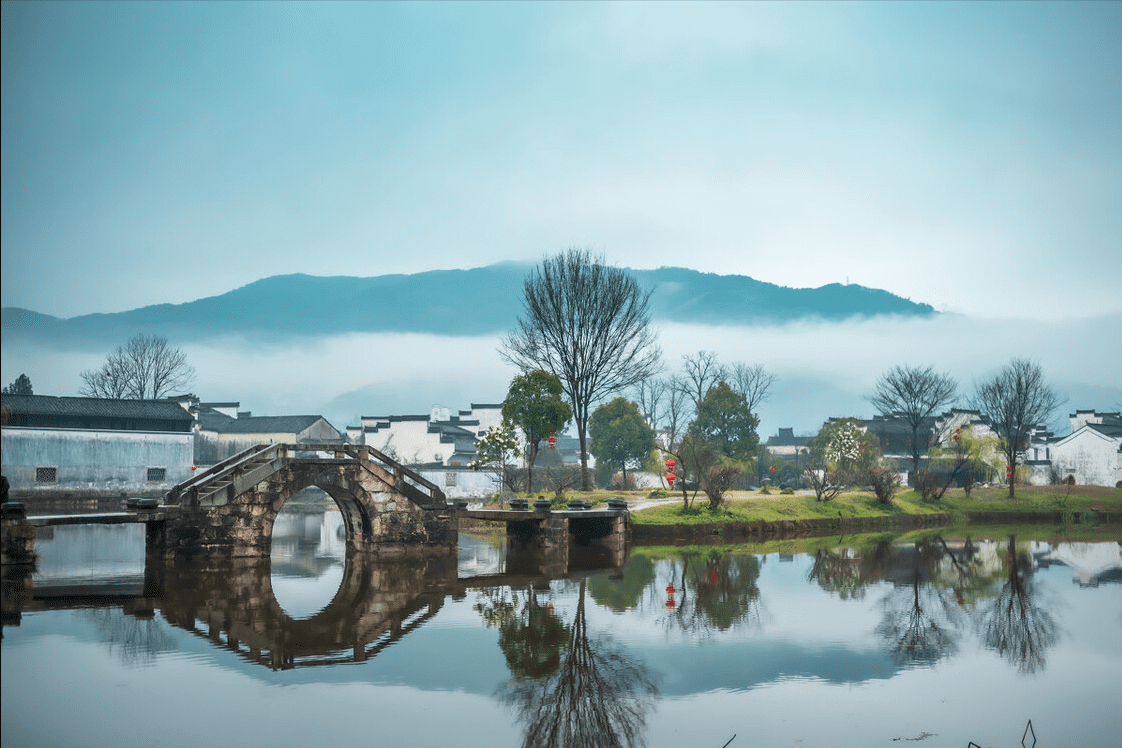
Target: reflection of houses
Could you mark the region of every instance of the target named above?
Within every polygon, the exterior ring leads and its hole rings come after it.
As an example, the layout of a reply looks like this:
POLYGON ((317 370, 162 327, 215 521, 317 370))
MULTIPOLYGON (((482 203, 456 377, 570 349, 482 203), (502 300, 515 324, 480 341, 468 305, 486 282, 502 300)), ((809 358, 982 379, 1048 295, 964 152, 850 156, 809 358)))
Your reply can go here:
POLYGON ((158 495, 190 476, 194 458, 192 427, 195 418, 177 402, 169 400, 127 400, 29 395, 2 395, 5 420, 3 431, 3 469, 14 497, 78 495, 84 497, 158 495))

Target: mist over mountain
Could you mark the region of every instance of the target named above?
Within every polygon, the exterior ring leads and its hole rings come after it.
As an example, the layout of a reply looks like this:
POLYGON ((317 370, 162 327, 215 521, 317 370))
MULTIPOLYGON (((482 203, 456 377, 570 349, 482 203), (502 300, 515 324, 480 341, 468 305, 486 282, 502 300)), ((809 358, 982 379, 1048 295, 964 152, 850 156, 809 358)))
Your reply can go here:
MULTIPOLYGON (((513 329, 522 306, 522 284, 532 265, 517 263, 504 263, 468 270, 439 270, 415 274, 366 277, 321 277, 299 274, 270 276, 224 294, 177 305, 162 304, 111 314, 93 314, 64 319, 9 306, 1 311, 4 338, 35 339, 42 343, 101 348, 122 343, 139 332, 162 335, 179 344, 233 334, 260 336, 266 341, 279 342, 297 337, 361 333, 422 333, 453 336, 494 334, 513 329)), ((650 290, 653 319, 696 324, 774 324, 806 319, 837 320, 894 315, 925 317, 936 314, 929 304, 915 303, 882 290, 855 285, 830 284, 816 289, 782 287, 743 276, 710 274, 682 268, 662 268, 655 270, 628 270, 644 288, 650 290)))

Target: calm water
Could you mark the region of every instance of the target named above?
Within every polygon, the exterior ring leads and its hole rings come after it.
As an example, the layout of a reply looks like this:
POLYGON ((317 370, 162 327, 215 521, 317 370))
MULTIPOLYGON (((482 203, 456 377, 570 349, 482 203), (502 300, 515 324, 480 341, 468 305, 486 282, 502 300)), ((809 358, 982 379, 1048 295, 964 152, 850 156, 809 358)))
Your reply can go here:
POLYGON ((504 550, 463 536, 458 560, 376 564, 345 560, 338 513, 281 516, 270 561, 145 573, 141 527, 63 527, 37 545, 43 557, 33 582, 36 597, 2 633, 2 741, 4 746, 457 746, 630 746, 712 748, 752 746, 790 747, 1018 745, 1029 718, 1041 747, 1121 746, 1122 542, 1044 543, 1029 538, 892 543, 888 538, 791 543, 787 553, 750 545, 697 550, 633 547, 624 561, 593 549, 574 549, 567 558, 508 557, 504 550))

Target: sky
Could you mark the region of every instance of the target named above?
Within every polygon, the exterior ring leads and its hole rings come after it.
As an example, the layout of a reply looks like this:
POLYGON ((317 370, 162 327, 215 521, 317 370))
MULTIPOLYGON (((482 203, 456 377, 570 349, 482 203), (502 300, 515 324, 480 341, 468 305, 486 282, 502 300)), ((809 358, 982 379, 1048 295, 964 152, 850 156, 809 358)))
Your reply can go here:
POLYGON ((140 3, 5 3, 2 9, 2 304, 64 317, 204 298, 280 273, 368 276, 537 260, 570 246, 592 247, 612 265, 637 268, 679 266, 802 288, 845 281, 884 289, 943 310, 979 318, 1071 320, 1122 312, 1122 3, 476 3, 140 3))

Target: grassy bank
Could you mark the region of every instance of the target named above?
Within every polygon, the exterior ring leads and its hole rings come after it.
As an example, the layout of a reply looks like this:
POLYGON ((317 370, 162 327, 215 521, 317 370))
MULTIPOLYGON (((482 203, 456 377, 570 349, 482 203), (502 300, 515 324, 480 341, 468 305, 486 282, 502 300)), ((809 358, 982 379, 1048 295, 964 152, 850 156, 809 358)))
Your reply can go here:
MULTIPOLYGON (((1122 512, 1122 489, 1091 486, 1054 486, 1034 487, 1018 487, 1016 499, 1009 499, 1005 488, 977 488, 968 496, 960 489, 949 490, 940 502, 924 502, 916 492, 909 490, 900 492, 889 505, 880 504, 872 493, 862 491, 846 492, 828 502, 818 502, 813 495, 786 495, 777 493, 733 492, 721 507, 711 511, 704 496, 699 495, 697 502, 688 510, 679 502, 633 511, 632 522, 643 525, 685 525, 738 522, 769 522, 823 518, 865 518, 950 513, 953 524, 965 524, 970 513, 1000 513, 1027 514, 1058 511, 1067 521, 1092 525, 1095 515, 1102 512, 1122 512)), ((636 496, 625 496, 632 501, 638 500, 636 496)))

